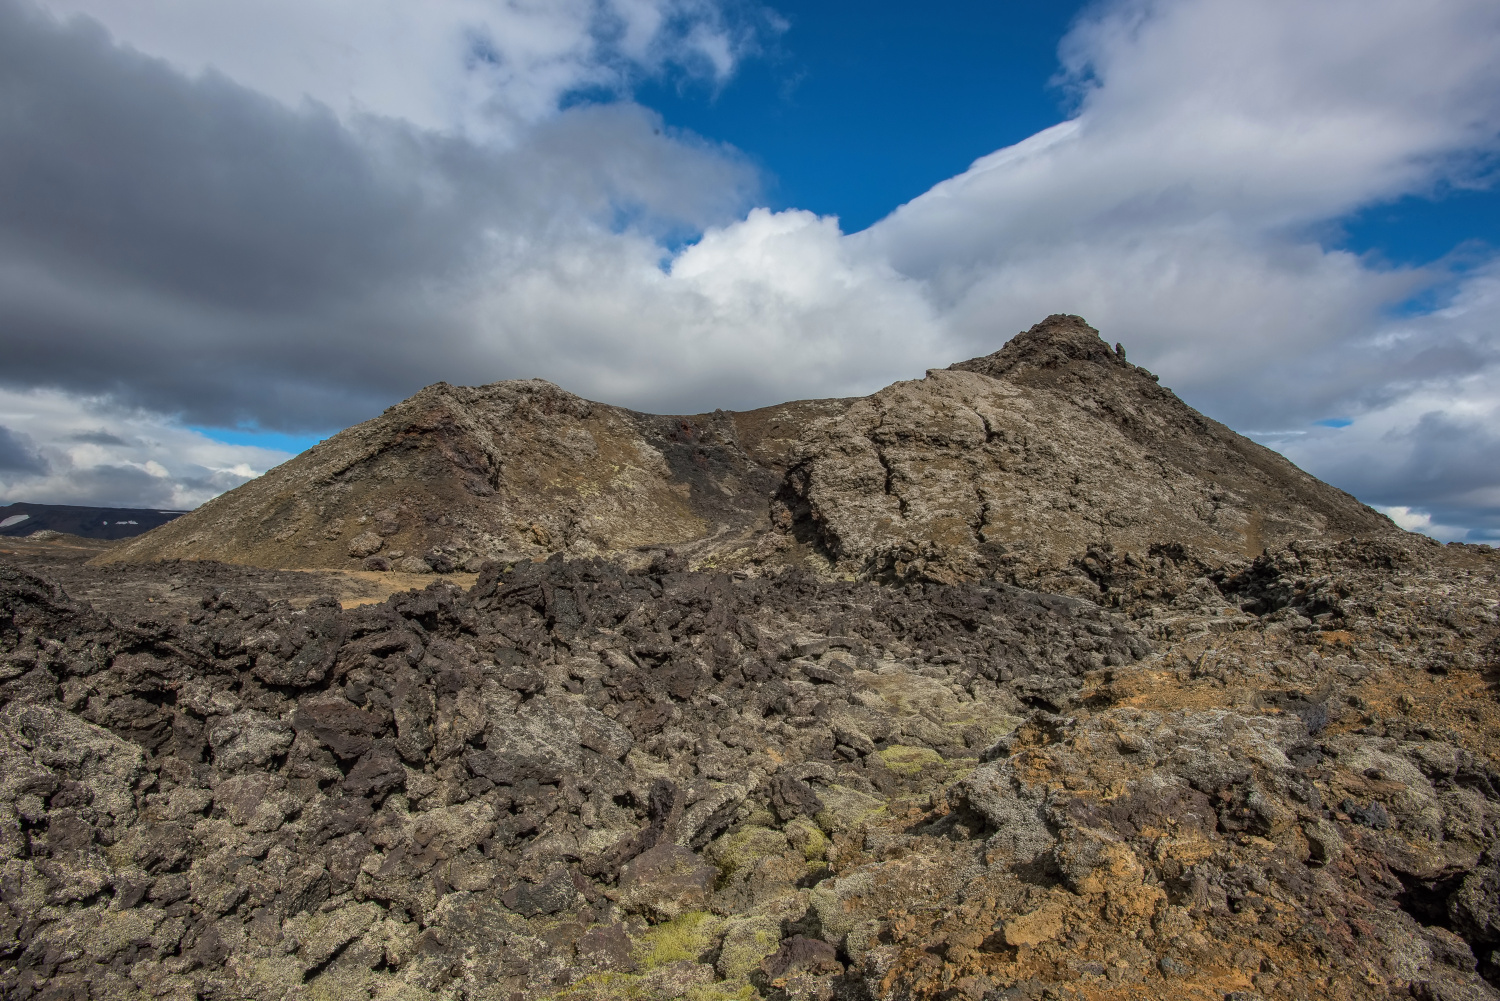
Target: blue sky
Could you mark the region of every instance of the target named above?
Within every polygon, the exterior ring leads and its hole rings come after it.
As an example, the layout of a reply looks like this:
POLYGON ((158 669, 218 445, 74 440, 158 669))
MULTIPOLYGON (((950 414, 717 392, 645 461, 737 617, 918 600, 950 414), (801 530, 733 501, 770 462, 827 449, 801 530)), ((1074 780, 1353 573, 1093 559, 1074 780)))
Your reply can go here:
MULTIPOLYGON (((635 99, 661 112, 668 124, 744 150, 764 171, 766 203, 776 208, 802 208, 839 217, 845 232, 860 230, 989 153, 1022 140, 1068 117, 1077 96, 1059 84, 1058 44, 1086 3, 956 0, 925 7, 879 0, 866 3, 781 3, 775 6, 787 27, 725 84, 677 76, 648 81, 634 91, 635 99)), ((1472 241, 1490 249, 1500 243, 1500 191, 1484 181, 1482 187, 1441 186, 1432 192, 1371 205, 1329 224, 1323 242, 1401 265, 1426 264, 1444 258, 1472 241)))
POLYGON ((796 397, 854 395, 989 350, 1052 311, 1081 313, 1193 405, 1413 526, 1443 538, 1500 538, 1500 431, 1500 9, 1490 0, 1259 0, 1100 0, 1094 3, 752 3, 734 0, 269 0, 0 0, 0 96, 20 112, 0 124, 0 433, 0 499, 187 507, 436 380, 473 383, 539 375, 587 397, 659 413, 754 407, 796 397))
POLYGON ((291 454, 297 454, 311 447, 335 432, 331 431, 323 434, 289 434, 282 432, 263 430, 255 426, 233 428, 188 426, 188 429, 225 444, 254 446, 291 454))
POLYGON ((1448 188, 1425 195, 1409 195, 1389 203, 1375 204, 1339 221, 1342 232, 1328 241, 1334 245, 1347 247, 1359 253, 1370 253, 1397 265, 1424 265, 1456 254, 1456 266, 1462 267, 1468 258, 1481 258, 1500 246, 1500 192, 1492 185, 1481 188, 1448 188))
POLYGON ((975 159, 1025 138, 1065 118, 1069 96, 1049 82, 1058 74, 1057 46, 1082 4, 1025 0, 1004 3, 951 0, 927 6, 888 2, 777 4, 787 27, 727 83, 671 77, 648 82, 634 92, 637 100, 661 112, 668 123, 742 149, 765 170, 767 203, 776 208, 798 208, 839 216, 846 233, 861 230, 937 183, 965 170, 975 159))

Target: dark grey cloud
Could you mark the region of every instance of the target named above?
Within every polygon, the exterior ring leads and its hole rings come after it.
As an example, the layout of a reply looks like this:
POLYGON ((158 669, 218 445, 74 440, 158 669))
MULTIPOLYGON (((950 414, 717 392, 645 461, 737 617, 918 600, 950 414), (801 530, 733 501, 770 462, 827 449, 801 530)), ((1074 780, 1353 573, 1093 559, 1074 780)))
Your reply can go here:
POLYGON ((1500 490, 1495 487, 1495 471, 1500 468, 1500 428, 1469 421, 1460 421, 1441 411, 1422 414, 1412 426, 1389 432, 1381 439, 1390 459, 1386 465, 1347 460, 1334 474, 1356 495, 1375 505, 1418 509, 1430 516, 1432 524, 1467 527, 1471 540, 1500 539, 1500 490))
POLYGON ((117 435, 103 430, 95 430, 74 433, 67 435, 67 440, 80 443, 110 446, 127 446, 129 442, 117 435))
POLYGON ((1500 429, 1480 427, 1458 421, 1444 413, 1429 413, 1421 416, 1412 428, 1390 435, 1390 442, 1407 454, 1405 460, 1380 474, 1379 478, 1372 477, 1372 495, 1379 494, 1378 501, 1386 504, 1450 506, 1453 500, 1491 486, 1500 461, 1500 429))
POLYGON ((688 232, 738 213, 752 188, 753 173, 731 153, 666 133, 651 113, 630 104, 574 108, 533 129, 520 145, 502 152, 371 116, 348 124, 317 103, 290 109, 211 72, 190 80, 162 62, 115 46, 99 26, 82 19, 63 24, 15 0, 0 0, 0 342, 5 351, 4 383, 99 393, 210 425, 250 420, 274 428, 318 428, 345 425, 428 383, 466 371, 481 381, 518 375, 493 358, 473 359, 474 329, 461 312, 495 255, 525 255, 622 218, 659 237, 688 232))
MULTIPOLYGON (((169 509, 180 494, 181 486, 166 478, 151 475, 148 471, 132 466, 103 464, 73 471, 69 475, 70 486, 77 497, 100 498, 101 506, 169 509)), ((191 483, 192 487, 201 487, 200 483, 191 483)), ((183 478, 190 481, 194 478, 183 478)))
POLYGON ((47 462, 36 451, 29 437, 0 425, 0 473, 45 474, 48 470, 47 462))

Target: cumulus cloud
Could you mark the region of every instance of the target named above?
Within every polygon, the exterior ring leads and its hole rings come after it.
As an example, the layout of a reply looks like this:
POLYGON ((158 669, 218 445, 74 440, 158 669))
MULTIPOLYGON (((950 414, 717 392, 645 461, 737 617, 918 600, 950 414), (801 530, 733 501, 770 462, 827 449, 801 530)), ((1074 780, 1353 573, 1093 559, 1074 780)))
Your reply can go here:
POLYGON ((0 389, 0 476, 0 499, 15 501, 185 510, 192 508, 290 458, 288 453, 256 447, 223 444, 153 412, 122 407, 108 398, 84 398, 55 391, 0 389))
POLYGON ((633 80, 674 66, 719 83, 731 76, 742 56, 757 49, 759 35, 776 32, 777 22, 764 16, 731 18, 711 0, 428 0, 415 4, 398 0, 196 0, 188 5, 174 0, 47 0, 46 7, 62 15, 84 15, 105 26, 122 43, 167 60, 188 75, 213 71, 292 107, 309 98, 351 119, 367 113, 404 120, 420 128, 503 142, 519 141, 526 126, 550 118, 566 95, 587 88, 623 93, 633 80))
POLYGON ((1406 506, 1377 506, 1377 508, 1401 528, 1407 531, 1420 533, 1442 541, 1461 541, 1469 535, 1471 529, 1461 526, 1446 525, 1434 522, 1430 514, 1418 511, 1406 506))
POLYGON ((532 373, 512 367, 509 348, 473 325, 473 304, 527 270, 590 248, 614 253, 733 218, 748 202, 755 178, 734 153, 670 133, 655 115, 635 105, 580 106, 531 127, 521 145, 497 149, 425 131, 393 118, 363 117, 348 125, 319 105, 290 108, 212 73, 195 79, 114 44, 91 22, 57 25, 6 0, 0 3, 0 86, 10 110, 0 118, 0 189, 14 193, 0 201, 0 303, 6 331, 4 382, 116 395, 124 402, 182 414, 193 424, 322 427, 345 425, 432 381, 463 374, 484 381, 532 373))
POLYGON ((1307 357, 1369 333, 1386 309, 1439 277, 1420 270, 1387 270, 1318 244, 1323 225, 1361 206, 1450 183, 1478 183, 1477 171, 1500 145, 1500 7, 1458 0, 1420 8, 1396 0, 1240 3, 1229 0, 1163 0, 1105 5, 1078 25, 1062 46, 1069 77, 1080 94, 1077 117, 1014 147, 994 153, 901 208, 862 236, 903 273, 927 279, 954 317, 965 340, 977 348, 988 342, 995 320, 1022 325, 1043 302, 1070 302, 1186 389, 1230 403, 1225 415, 1237 423, 1311 415, 1349 389, 1324 371, 1303 379, 1307 357))
POLYGON ((1300 464, 1387 511, 1401 525, 1445 539, 1500 539, 1500 394, 1500 265, 1497 261, 1469 276, 1445 309, 1380 324, 1355 345, 1356 367, 1367 380, 1346 389, 1345 414, 1336 427, 1313 427, 1298 435, 1270 434, 1263 439, 1300 464))
POLYGON ((475 325, 512 350, 512 363, 536 370, 575 391, 657 412, 693 413, 719 407, 745 409, 794 398, 866 394, 891 381, 892 372, 917 376, 943 349, 941 325, 918 283, 860 254, 842 236, 835 220, 806 212, 753 209, 744 220, 710 230, 661 268, 656 246, 624 237, 614 245, 579 244, 516 273, 479 305, 475 325))
MULTIPOLYGON (((723 82, 772 25, 736 21, 708 0, 566 0, 551 4, 442 0, 429 5, 205 2, 50 0, 49 9, 92 17, 64 23, 16 0, 0 0, 1 174, 0 277, 5 363, 0 380, 17 390, 38 386, 214 427, 248 422, 289 431, 344 426, 435 380, 474 382, 539 374, 589 397, 665 413, 762 405, 793 397, 854 394, 983 352, 1052 311, 1081 312, 1200 409, 1277 445, 1310 470, 1418 524, 1500 533, 1500 474, 1491 474, 1498 379, 1494 260, 1395 268, 1324 245, 1342 216, 1380 201, 1490 183, 1500 141, 1500 8, 1488 0, 1265 0, 1115 0, 1091 8, 1062 43, 1062 82, 1076 97, 1069 120, 979 161, 860 234, 806 212, 756 209, 757 176, 737 152, 678 132, 627 99, 632 79, 671 70, 723 82), (578 93, 617 94, 609 104, 575 103, 578 93)), ((65 443, 23 428, 50 465, 65 443)))

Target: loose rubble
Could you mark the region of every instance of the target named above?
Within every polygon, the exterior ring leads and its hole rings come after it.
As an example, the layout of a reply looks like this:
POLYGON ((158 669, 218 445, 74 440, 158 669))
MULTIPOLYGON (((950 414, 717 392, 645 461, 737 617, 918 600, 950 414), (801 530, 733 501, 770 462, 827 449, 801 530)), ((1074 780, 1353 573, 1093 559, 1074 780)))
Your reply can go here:
POLYGON ((332 598, 268 601, 256 587, 219 587, 174 607, 79 602, 38 573, 0 566, 0 988, 7 997, 430 998, 1371 998, 1500 998, 1499 558, 1484 549, 1385 539, 1299 543, 1229 562, 1188 546, 1100 547, 1047 573, 1053 594, 994 579, 954 583, 830 580, 796 569, 760 576, 694 570, 667 549, 629 567, 602 559, 487 564, 468 592, 446 582, 347 610, 332 598))

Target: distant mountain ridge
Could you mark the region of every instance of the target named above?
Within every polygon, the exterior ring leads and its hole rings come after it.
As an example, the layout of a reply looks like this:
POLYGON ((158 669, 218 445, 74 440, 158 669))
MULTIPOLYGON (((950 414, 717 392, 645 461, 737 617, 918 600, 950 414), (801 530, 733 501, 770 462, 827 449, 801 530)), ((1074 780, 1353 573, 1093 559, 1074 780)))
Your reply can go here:
POLYGON ((186 511, 39 504, 26 502, 17 502, 0 507, 0 535, 9 537, 28 536, 37 531, 48 530, 87 538, 115 540, 138 536, 184 515, 186 511))
POLYGON ((539 379, 475 387, 430 386, 371 421, 352 427, 246 484, 106 555, 104 562, 211 558, 274 568, 354 567, 371 558, 409 569, 475 568, 484 559, 636 554, 669 546, 694 564, 750 571, 798 564, 840 575, 956 580, 1005 575, 1018 579, 1073 566, 1093 547, 1139 550, 1170 541, 1243 557, 1292 538, 1399 534, 1386 517, 1184 404, 1079 317, 1057 314, 1010 340, 998 351, 856 399, 800 401, 748 412, 659 417, 587 401, 539 379))

